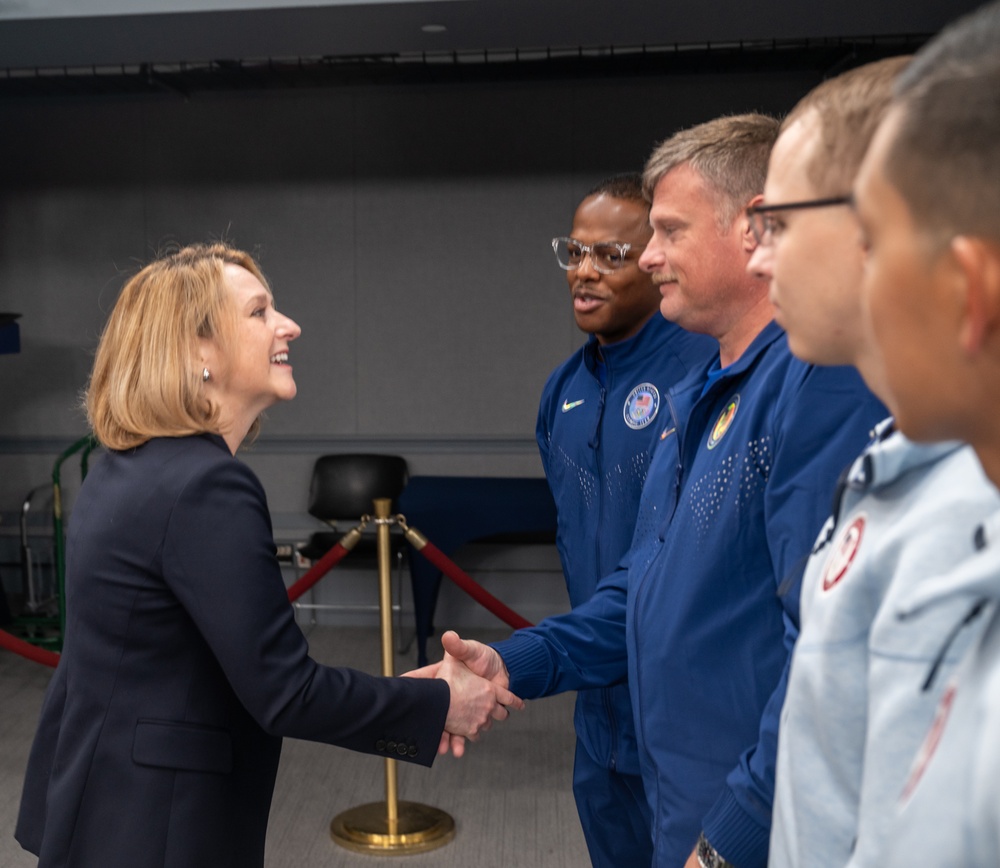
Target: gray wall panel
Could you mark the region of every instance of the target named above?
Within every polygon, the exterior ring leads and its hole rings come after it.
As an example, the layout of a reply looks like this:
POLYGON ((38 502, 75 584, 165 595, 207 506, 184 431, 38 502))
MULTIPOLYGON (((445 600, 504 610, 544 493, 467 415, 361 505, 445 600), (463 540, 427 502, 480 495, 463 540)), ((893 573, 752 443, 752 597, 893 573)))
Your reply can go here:
POLYGON ((560 282, 548 245, 557 216, 547 204, 546 188, 520 180, 505 184, 493 178, 478 177, 427 182, 422 186, 409 182, 359 194, 359 332, 372 338, 358 348, 359 389, 369 398, 361 401, 361 430, 419 434, 507 435, 533 431, 538 394, 547 372, 572 349, 565 326, 569 303, 557 288, 560 282), (434 227, 430 232, 416 233, 410 227, 434 227))
POLYGON ((101 325, 124 276, 165 242, 225 237, 259 254, 281 308, 300 322, 305 332, 292 350, 300 398, 270 412, 258 450, 248 460, 259 469, 276 514, 302 515, 310 461, 320 452, 370 449, 403 453, 416 473, 537 475, 540 471, 533 445, 534 412, 544 377, 582 340, 572 320, 564 279, 552 262, 547 239, 567 231, 575 201, 606 173, 639 167, 656 141, 678 127, 727 111, 784 110, 814 83, 813 75, 741 75, 629 80, 346 87, 328 90, 151 97, 0 101, 0 309, 22 312, 22 354, 0 357, 0 455, 0 514, 16 512, 32 473, 11 472, 28 456, 35 472, 84 430, 76 402, 101 325))
POLYGON ((20 312, 21 354, 0 356, 0 393, 3 397, 3 411, 0 415, 0 436, 73 436, 86 432, 84 417, 78 408, 80 394, 86 383, 97 338, 119 288, 122 272, 128 270, 140 249, 141 199, 136 193, 117 187, 68 186, 36 191, 19 190, 0 196, 0 236, 0 310, 20 312))
POLYGON ((291 406, 271 414, 270 433, 312 435, 357 433, 355 364, 357 335, 354 311, 352 193, 348 187, 326 183, 261 186, 231 183, 211 187, 157 188, 149 192, 148 234, 160 246, 167 241, 223 239, 254 252, 271 284, 278 309, 295 319, 303 329, 302 336, 292 344, 290 360, 294 368, 300 396, 291 406), (171 227, 186 227, 180 235, 171 227))

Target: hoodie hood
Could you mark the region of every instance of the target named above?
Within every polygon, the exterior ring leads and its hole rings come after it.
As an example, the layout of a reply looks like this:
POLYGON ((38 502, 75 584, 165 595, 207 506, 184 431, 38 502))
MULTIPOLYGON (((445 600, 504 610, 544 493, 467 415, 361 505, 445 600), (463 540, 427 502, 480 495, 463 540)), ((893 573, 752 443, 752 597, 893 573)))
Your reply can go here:
POLYGON ((906 473, 938 462, 949 454, 962 448, 963 444, 957 441, 948 441, 936 443, 915 443, 894 428, 894 419, 889 418, 876 425, 874 432, 874 442, 852 466, 848 475, 847 484, 852 488, 863 491, 877 489, 897 480, 906 473))

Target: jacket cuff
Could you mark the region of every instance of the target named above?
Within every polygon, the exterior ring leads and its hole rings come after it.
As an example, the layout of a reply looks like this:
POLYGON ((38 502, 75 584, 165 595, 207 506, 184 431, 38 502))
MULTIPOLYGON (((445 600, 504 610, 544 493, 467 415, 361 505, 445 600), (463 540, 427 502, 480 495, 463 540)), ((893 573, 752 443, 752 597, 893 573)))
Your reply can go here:
POLYGON ((724 793, 715 803, 703 820, 703 831, 706 838, 725 860, 740 868, 764 868, 767 864, 770 829, 763 827, 748 815, 739 804, 732 792, 727 788, 724 793))
POLYGON ((545 695, 546 687, 550 679, 550 657, 544 646, 533 637, 516 631, 509 639, 490 644, 501 656, 508 671, 510 679, 509 690, 522 699, 534 699, 545 695))

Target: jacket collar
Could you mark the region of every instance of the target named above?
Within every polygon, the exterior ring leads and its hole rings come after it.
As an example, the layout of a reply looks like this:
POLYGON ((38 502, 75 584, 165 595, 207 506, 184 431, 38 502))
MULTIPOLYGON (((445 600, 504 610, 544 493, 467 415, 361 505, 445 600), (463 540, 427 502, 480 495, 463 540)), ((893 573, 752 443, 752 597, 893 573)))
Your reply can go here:
POLYGON ((217 433, 209 432, 203 432, 195 436, 197 436, 219 447, 229 454, 230 451, 228 445, 223 437, 217 433))
MULTIPOLYGON (((718 382, 723 382, 748 370, 765 351, 776 341, 784 337, 784 331, 773 319, 758 334, 740 357, 723 371, 709 392, 713 391, 718 382)), ((695 368, 668 393, 673 399, 675 419, 685 416, 698 400, 705 385, 706 377, 718 360, 718 356, 706 367, 695 368)))
POLYGON ((721 379, 725 379, 743 373, 756 362, 757 358, 773 343, 784 336, 785 332, 773 319, 760 331, 740 357, 726 368, 721 379))
POLYGON ((584 347, 584 357, 587 368, 592 372, 596 370, 598 350, 607 368, 612 369, 624 359, 628 359, 630 364, 644 361, 662 351, 663 345, 679 327, 667 321, 656 311, 636 334, 627 339, 600 347, 596 337, 591 333, 584 347))

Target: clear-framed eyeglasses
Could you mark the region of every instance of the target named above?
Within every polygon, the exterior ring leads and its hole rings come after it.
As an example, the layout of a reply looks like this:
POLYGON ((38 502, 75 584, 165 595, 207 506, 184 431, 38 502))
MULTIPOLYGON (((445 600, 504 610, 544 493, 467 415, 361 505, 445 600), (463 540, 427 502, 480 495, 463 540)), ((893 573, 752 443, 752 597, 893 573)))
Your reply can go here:
POLYGON ((602 274, 610 274, 622 268, 629 259, 628 254, 631 250, 642 251, 645 246, 636 246, 629 243, 613 242, 600 242, 590 246, 570 237, 557 237, 552 239, 551 244, 559 266, 565 270, 574 270, 581 266, 585 258, 589 254, 593 268, 602 274))
POLYGON ((751 206, 746 211, 754 237, 759 245, 770 246, 779 235, 783 227, 780 216, 781 213, 794 210, 849 205, 853 204, 853 198, 849 195, 843 195, 788 203, 772 204, 762 204, 751 206))

